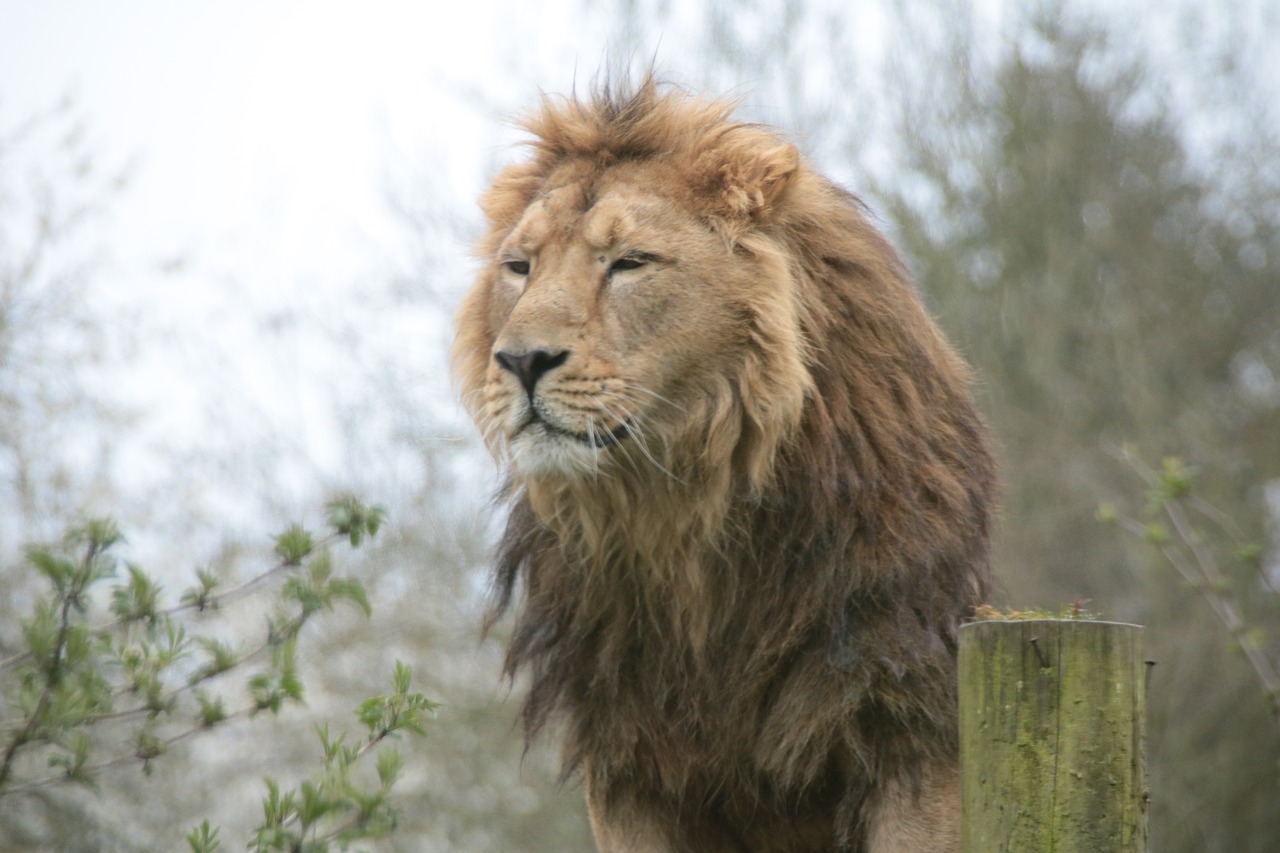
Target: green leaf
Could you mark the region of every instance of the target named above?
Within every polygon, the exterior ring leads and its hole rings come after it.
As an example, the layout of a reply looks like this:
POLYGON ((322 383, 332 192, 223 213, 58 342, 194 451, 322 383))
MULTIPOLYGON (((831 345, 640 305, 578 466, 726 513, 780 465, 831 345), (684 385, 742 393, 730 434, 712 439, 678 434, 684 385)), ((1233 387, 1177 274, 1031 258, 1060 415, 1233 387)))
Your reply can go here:
POLYGON ((394 664, 392 683, 394 692, 398 694, 403 694, 407 692, 411 683, 412 673, 412 668, 397 659, 394 664))
POLYGON ((385 508, 379 505, 374 505, 368 512, 365 518, 365 527, 366 531, 370 537, 376 536, 385 522, 386 512, 385 508))
POLYGON ((290 669, 281 673, 279 679, 280 689, 284 696, 295 701, 302 701, 304 685, 294 669, 290 669))
POLYGON ((115 521, 109 518, 95 518, 87 520, 82 526, 71 529, 65 540, 71 545, 86 544, 96 551, 104 551, 125 540, 115 521))
POLYGON ((367 729, 371 736, 380 728, 383 717, 383 711, 385 704, 385 697, 375 696, 366 699, 358 706, 355 713, 358 719, 367 729))
POLYGON ((323 818, 331 809, 331 805, 321 793, 319 787, 310 782, 304 781, 301 785, 300 790, 301 796, 297 811, 304 832, 307 827, 323 818))
POLYGON ((120 584, 111 591, 111 612, 115 613, 116 618, 125 621, 145 621, 149 624, 155 624, 156 616, 156 606, 160 599, 160 586, 138 567, 129 563, 129 583, 120 584))
POLYGON ((322 591, 302 577, 291 577, 283 585, 281 589, 281 598, 297 602, 304 618, 326 607, 326 603, 322 591))
POLYGON ((321 551, 308 564, 306 572, 290 578, 281 587, 281 598, 297 602, 301 611, 299 619, 305 620, 318 611, 332 609, 336 599, 345 599, 356 604, 367 616, 371 614, 371 608, 363 584, 352 578, 332 578, 331 556, 325 551, 321 551))
POLYGON ((332 599, 345 599, 357 605, 367 617, 371 615, 372 609, 363 584, 356 578, 338 578, 331 581, 327 588, 328 596, 332 599))
POLYGON ((196 573, 199 586, 191 587, 184 591, 180 599, 182 603, 193 606, 198 610, 202 611, 211 605, 216 587, 220 584, 220 580, 209 571, 198 569, 196 573))
POLYGON ((275 615, 268 620, 268 645, 275 648, 284 643, 295 639, 299 631, 309 615, 306 611, 296 618, 282 609, 277 611, 275 615))
POLYGON ((297 524, 291 526, 275 537, 275 552, 286 565, 300 565, 302 560, 314 549, 314 542, 311 534, 297 524))
POLYGON ((249 692, 255 703, 254 710, 270 710, 273 714, 278 712, 281 702, 281 698, 273 683, 272 679, 269 675, 260 673, 251 677, 248 686, 249 692))
POLYGON ((351 798, 360 816, 358 823, 351 829, 338 835, 338 841, 345 842, 361 839, 385 837, 396 828, 398 821, 397 813, 387 802, 385 792, 380 790, 366 792, 357 790, 351 792, 351 798))
POLYGON ((330 501, 327 506, 329 513, 329 523, 337 533, 347 536, 352 547, 359 547, 366 536, 372 537, 377 534, 385 519, 385 509, 379 506, 367 507, 354 496, 346 495, 330 501))
POLYGON ((255 829, 255 839, 248 847, 259 851, 278 850, 295 850, 300 840, 297 834, 287 828, 287 824, 296 817, 293 792, 281 794, 279 784, 269 777, 264 780, 268 789, 268 795, 263 800, 264 821, 255 829))
POLYGON ((1245 563, 1255 567, 1259 565, 1264 552, 1263 547, 1257 543, 1249 543, 1238 548, 1235 553, 1236 558, 1245 563))
POLYGON ((198 690, 194 693, 199 706, 198 718, 200 726, 207 728, 211 728, 226 719, 225 707, 221 697, 208 695, 205 691, 198 690))
POLYGON ((423 714, 432 713, 440 706, 420 693, 408 693, 412 669, 397 660, 392 678, 393 694, 389 696, 377 696, 368 698, 358 706, 355 713, 368 732, 371 739, 379 739, 404 729, 419 735, 424 735, 423 714))
POLYGON ((1150 544, 1158 546, 1168 545, 1170 538, 1168 529, 1159 523, 1149 523, 1144 530, 1144 537, 1150 544))
POLYGON ((184 625, 166 617, 160 623, 163 627, 162 645, 160 645, 159 658, 161 665, 166 667, 180 660, 187 655, 190 645, 184 625))
POLYGON ((1158 475, 1158 481, 1164 493, 1172 499, 1180 498, 1189 493, 1191 486, 1191 472, 1185 465, 1182 460, 1176 457, 1166 457, 1162 462, 1162 468, 1158 475))
POLYGON ((135 756, 145 761, 153 759, 163 754, 164 750, 163 742, 153 733, 145 730, 139 730, 135 738, 135 756))
POLYGON ((328 764, 341 748, 342 744, 345 739, 345 733, 339 735, 336 740, 331 739, 327 723, 323 724, 317 724, 315 728, 322 745, 323 754, 325 763, 328 764))
POLYGON ((381 784, 384 791, 390 789, 394 783, 398 780, 403 769, 403 760, 399 751, 392 748, 379 750, 377 761, 377 773, 381 784))
POLYGON ((295 658, 296 644, 293 639, 286 639, 272 650, 272 667, 270 673, 260 673, 252 677, 249 682, 249 689, 255 703, 255 711, 268 710, 277 715, 285 700, 302 701, 303 693, 303 684, 297 674, 295 658))
POLYGON ((58 556, 47 550, 40 548, 29 548, 26 553, 27 560, 38 572, 46 577, 52 583, 59 598, 64 597, 77 571, 76 565, 69 560, 58 556))
POLYGON ((214 853, 220 845, 218 838, 219 828, 211 828, 207 819, 202 821, 200 826, 191 830, 186 837, 193 853, 214 853))
POLYGON ((56 663, 55 656, 60 629, 60 619, 56 602, 46 600, 37 603, 35 612, 32 618, 23 623, 23 633, 26 645, 34 657, 38 667, 46 672, 56 663))
POLYGON ((292 803, 291 794, 287 802, 281 798, 279 783, 267 776, 264 780, 268 790, 268 796, 263 800, 264 824, 268 826, 274 826, 284 822, 292 813, 292 803))
POLYGON ((92 777, 86 770, 89 756, 90 742, 87 733, 81 729, 70 733, 62 744, 66 751, 52 753, 48 759, 49 767, 62 767, 67 779, 92 788, 96 786, 92 777))
POLYGON ((326 549, 318 552, 308 563, 306 575, 310 584, 319 589, 326 585, 332 575, 332 558, 330 552, 326 549))
POLYGON ((190 676, 189 683, 194 684, 229 670, 238 664, 238 653, 228 644, 214 638, 201 636, 196 638, 196 642, 204 651, 208 657, 207 661, 190 676))

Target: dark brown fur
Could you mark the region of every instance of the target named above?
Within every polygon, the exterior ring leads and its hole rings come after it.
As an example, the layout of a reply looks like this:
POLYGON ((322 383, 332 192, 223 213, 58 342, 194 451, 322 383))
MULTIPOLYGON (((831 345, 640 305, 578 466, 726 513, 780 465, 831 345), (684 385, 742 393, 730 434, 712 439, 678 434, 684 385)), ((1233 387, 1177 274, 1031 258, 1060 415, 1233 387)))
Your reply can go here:
MULTIPOLYGON (((988 583, 988 540, 995 479, 986 433, 967 392, 968 372, 921 307, 903 266, 856 200, 803 165, 784 187, 744 201, 746 216, 724 211, 735 163, 707 172, 731 141, 750 150, 786 144, 766 129, 730 123, 723 105, 693 102, 647 82, 631 93, 602 93, 589 103, 548 104, 528 125, 538 138, 532 160, 501 175, 485 203, 493 229, 480 252, 491 252, 552 171, 571 161, 601 171, 630 158, 689 163, 686 204, 705 207, 708 222, 743 250, 766 245, 786 259, 795 283, 811 389, 797 422, 771 454, 767 476, 752 478, 736 454, 724 493, 709 493, 697 459, 671 459, 682 482, 611 483, 596 497, 601 524, 645 524, 645 503, 724 505, 714 529, 672 530, 698 579, 694 587, 672 585, 624 535, 573 534, 572 522, 538 515, 527 484, 512 480, 508 523, 498 551, 492 620, 522 596, 506 661, 507 672, 531 677, 523 716, 530 737, 553 719, 563 726, 566 771, 584 770, 599 834, 616 833, 610 849, 866 851, 878 797, 911 797, 931 768, 953 768, 957 759, 955 667, 957 625, 983 597, 988 583)), ((465 347, 483 346, 485 335, 473 331, 465 347)))

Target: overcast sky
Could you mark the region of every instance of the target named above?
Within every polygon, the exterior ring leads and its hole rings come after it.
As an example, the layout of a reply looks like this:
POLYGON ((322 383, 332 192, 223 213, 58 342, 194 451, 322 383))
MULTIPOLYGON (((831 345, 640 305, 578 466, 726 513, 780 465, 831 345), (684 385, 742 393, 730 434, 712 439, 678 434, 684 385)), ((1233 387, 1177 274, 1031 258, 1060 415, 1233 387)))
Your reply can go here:
MULTIPOLYGON (((97 234, 113 262, 96 271, 90 284, 105 318, 139 339, 121 395, 145 414, 120 449, 120 474, 155 486, 172 463, 152 450, 208 449, 234 456, 233 444, 288 435, 292 451, 272 458, 266 487, 279 490, 275 475, 296 485, 300 501, 316 501, 308 466, 334 464, 337 434, 327 361, 345 357, 324 337, 350 318, 340 316, 354 294, 385 294, 395 261, 413 241, 405 223, 392 214, 388 194, 434 192, 459 221, 431 250, 442 259, 438 285, 446 301, 461 293, 470 269, 465 239, 474 219, 474 199, 496 160, 508 155, 514 134, 503 119, 543 87, 569 89, 580 68, 595 70, 603 51, 575 0, 335 3, 300 1, 177 3, 158 0, 0 0, 0 137, 69 96, 86 127, 89 148, 100 168, 128 167, 129 180, 97 234), (273 316, 333 327, 281 331, 262 322, 273 316)), ((443 368, 448 331, 442 314, 402 307, 379 295, 360 304, 375 332, 363 351, 371 358, 399 359, 410 378, 404 391, 426 409, 453 405, 443 368)))
POLYGON ((70 94, 80 106, 104 159, 131 159, 138 163, 124 204, 118 249, 127 255, 235 248, 247 256, 222 263, 251 263, 253 272, 281 283, 333 280, 359 272, 367 248, 351 241, 373 237, 385 218, 385 181, 396 160, 434 155, 458 192, 474 192, 497 136, 475 94, 493 99, 495 107, 533 87, 530 80, 511 79, 519 67, 507 53, 530 5, 539 8, 538 49, 543 55, 572 2, 509 3, 489 2, 231 2, 201 3, 0 0, 0 119, 10 125, 70 94))
MULTIPOLYGON (((582 0, 511 0, 322 2, 318 0, 275 0, 178 3, 155 0, 0 0, 0 130, 70 94, 77 100, 106 161, 136 163, 130 191, 121 201, 115 247, 126 259, 198 253, 232 278, 253 278, 262 298, 297 287, 327 287, 365 273, 371 250, 399 237, 387 231, 387 179, 417 167, 431 172, 440 192, 471 200, 504 139, 501 119, 540 88, 563 91, 590 78, 608 52, 600 21, 592 21, 582 0)), ((623 47, 656 54, 667 67, 686 62, 670 31, 656 44, 623 47)), ((1266 3, 1244 2, 1246 18, 1259 16, 1266 3)))

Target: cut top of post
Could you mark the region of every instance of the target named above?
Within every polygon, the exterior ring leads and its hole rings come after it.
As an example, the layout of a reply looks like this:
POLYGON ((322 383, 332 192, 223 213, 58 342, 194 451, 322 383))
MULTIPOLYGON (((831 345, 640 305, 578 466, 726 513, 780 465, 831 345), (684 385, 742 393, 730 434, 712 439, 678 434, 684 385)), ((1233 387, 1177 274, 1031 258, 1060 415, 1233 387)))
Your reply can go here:
POLYGON ((1062 619, 981 621, 964 626, 960 631, 959 673, 964 851, 973 852, 1052 850, 1062 853, 1140 853, 1146 846, 1145 721, 1145 667, 1139 626, 1121 623, 1062 619))

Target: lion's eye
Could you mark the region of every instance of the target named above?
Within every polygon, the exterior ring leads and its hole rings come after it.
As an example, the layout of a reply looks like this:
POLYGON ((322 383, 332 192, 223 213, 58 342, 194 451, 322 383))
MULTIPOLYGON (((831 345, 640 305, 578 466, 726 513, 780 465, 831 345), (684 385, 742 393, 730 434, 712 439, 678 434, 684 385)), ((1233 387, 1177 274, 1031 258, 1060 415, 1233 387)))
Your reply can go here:
POLYGON ((634 256, 626 256, 613 262, 609 269, 610 273, 637 269, 643 266, 647 263, 647 259, 642 257, 634 256))
POLYGON ((512 273, 519 276, 527 276, 530 271, 530 265, 528 261, 523 260, 511 259, 502 262, 502 266, 512 273))

